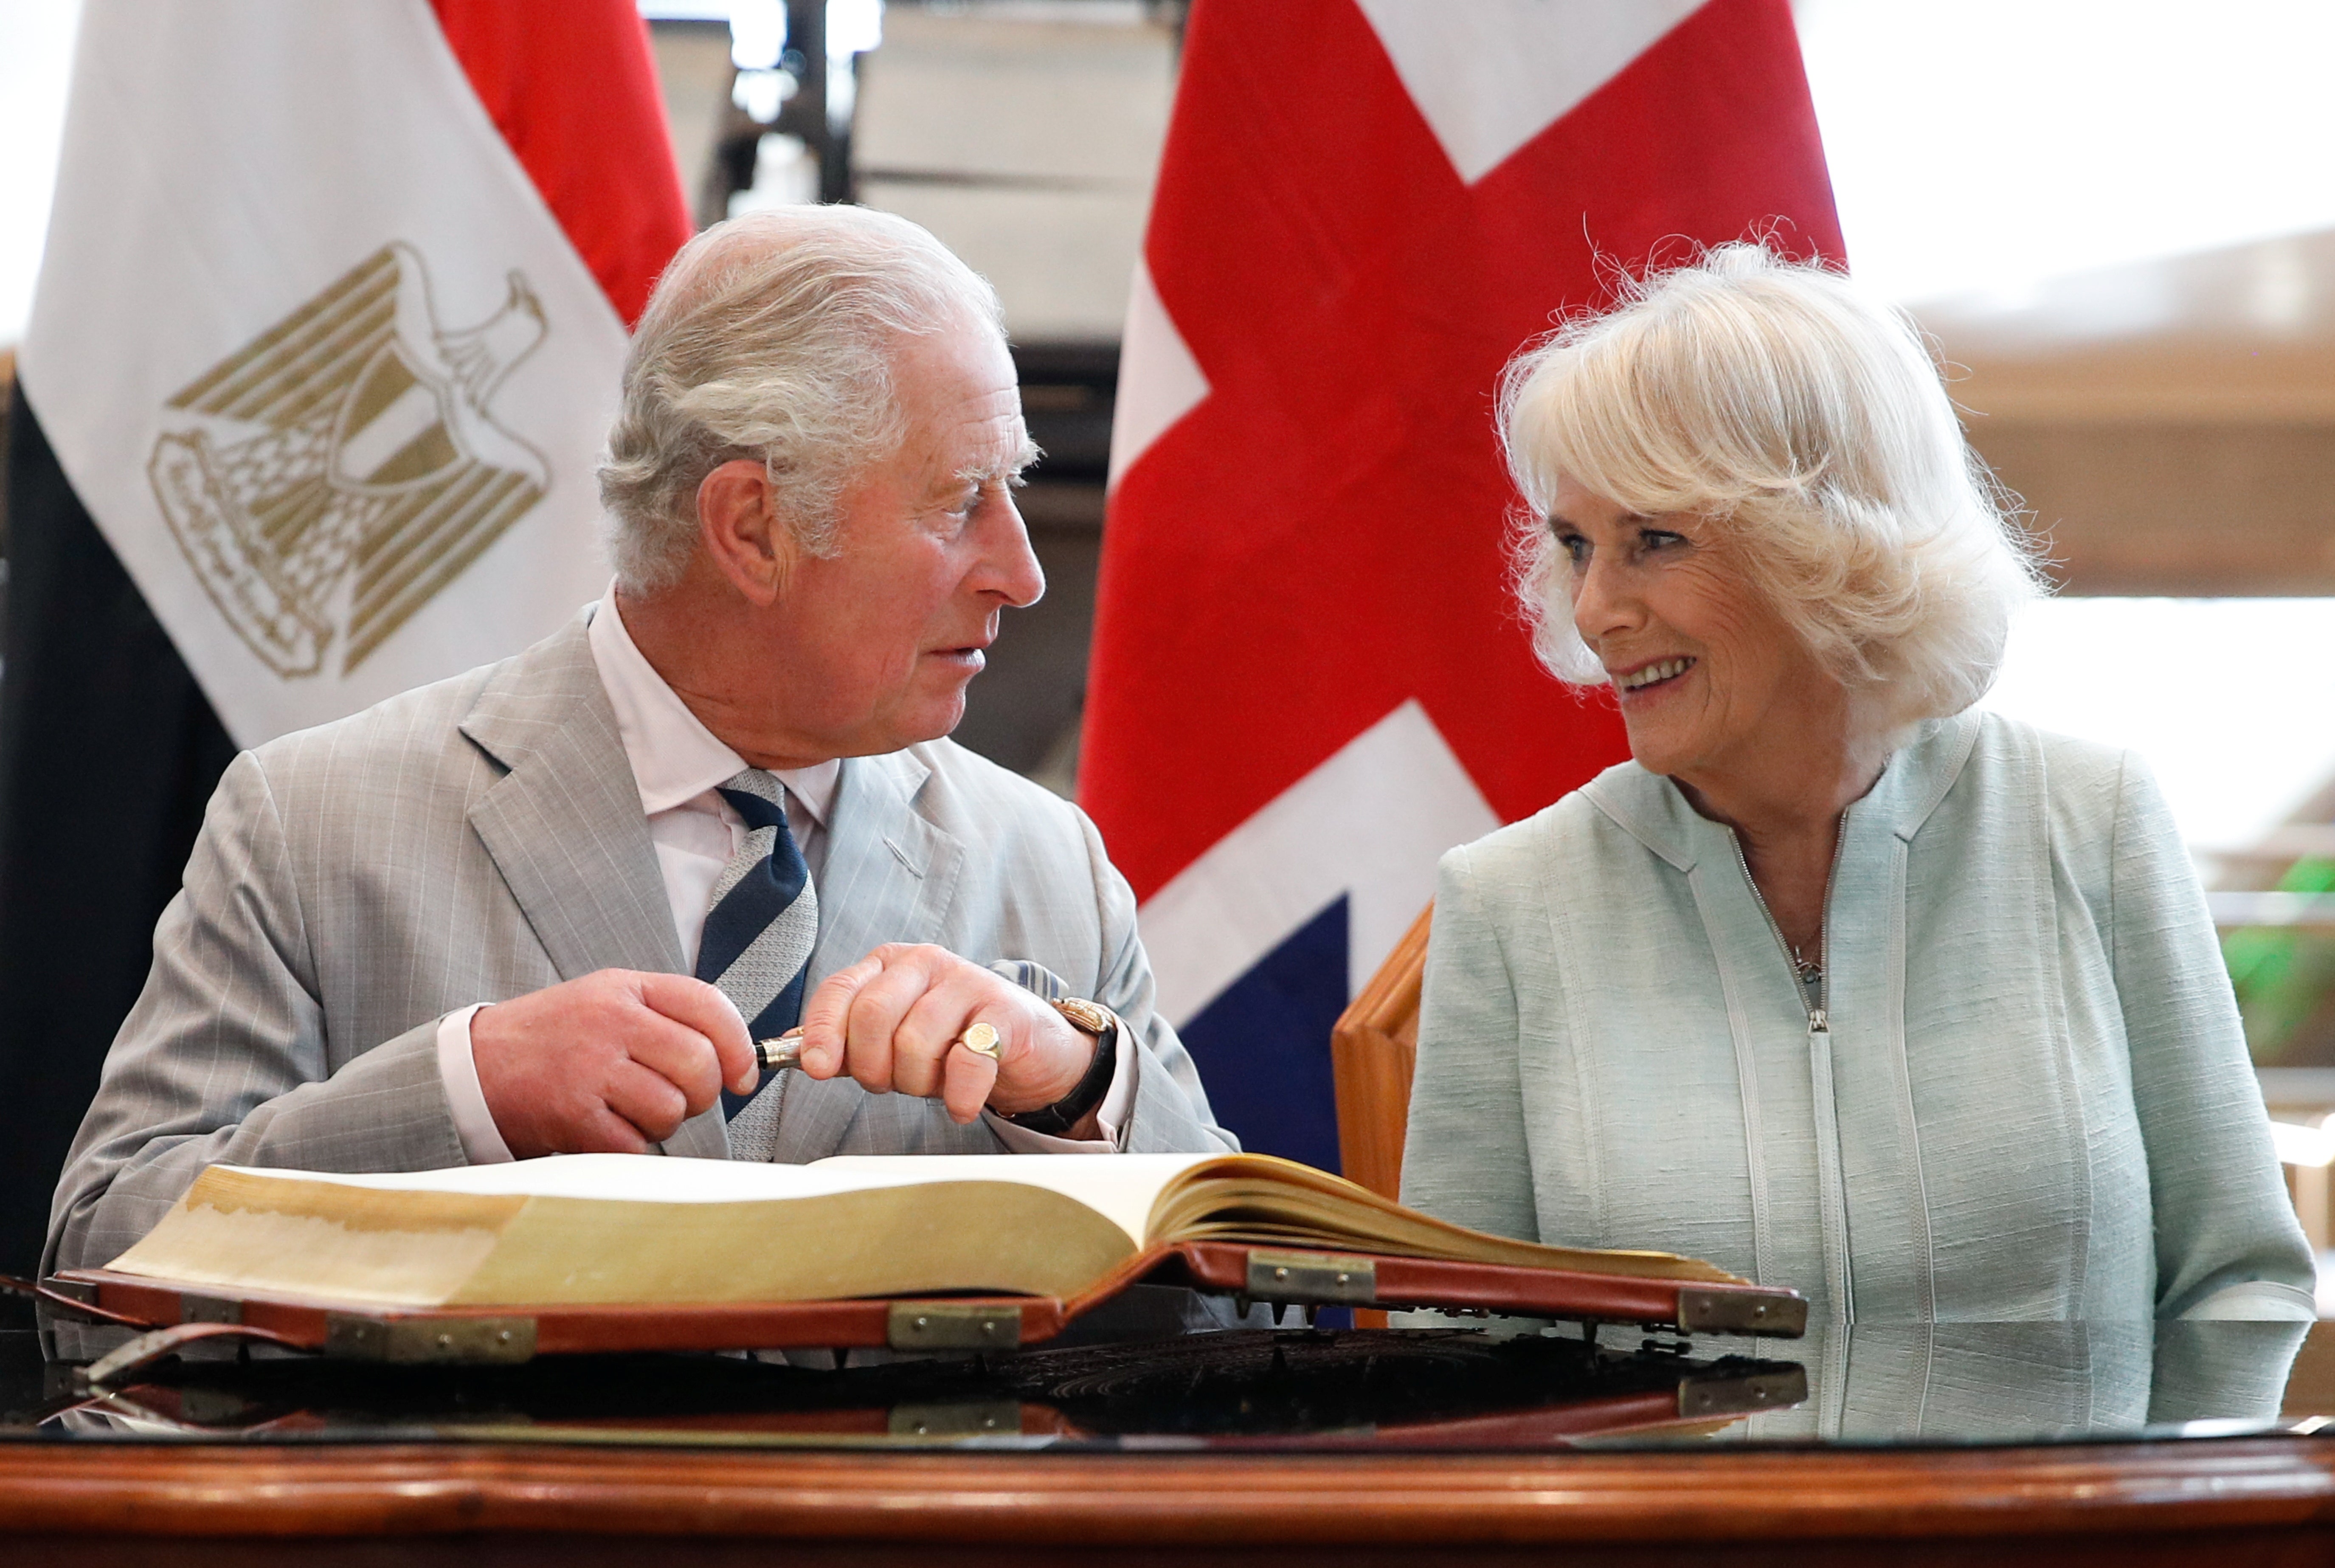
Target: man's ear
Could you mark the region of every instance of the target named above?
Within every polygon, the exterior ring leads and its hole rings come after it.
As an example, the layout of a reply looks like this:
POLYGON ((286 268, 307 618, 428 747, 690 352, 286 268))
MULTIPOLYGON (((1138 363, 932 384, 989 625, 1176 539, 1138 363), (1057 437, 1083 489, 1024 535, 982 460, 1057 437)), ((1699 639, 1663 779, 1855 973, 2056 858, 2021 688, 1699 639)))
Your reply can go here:
POLYGON ((741 459, 719 464, 702 480, 696 497, 701 538, 714 566, 732 586, 752 603, 767 605, 779 597, 800 549, 761 462, 741 459))

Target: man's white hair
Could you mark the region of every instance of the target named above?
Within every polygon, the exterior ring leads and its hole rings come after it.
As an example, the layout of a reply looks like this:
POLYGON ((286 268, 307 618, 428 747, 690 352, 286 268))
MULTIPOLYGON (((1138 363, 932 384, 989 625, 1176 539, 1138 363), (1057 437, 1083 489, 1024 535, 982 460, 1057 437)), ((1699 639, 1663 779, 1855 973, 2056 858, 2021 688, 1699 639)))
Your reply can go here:
POLYGON ((890 363, 899 337, 972 326, 1003 333, 1000 301, 992 286, 920 226, 896 216, 848 205, 767 209, 713 226, 692 239, 668 265, 636 327, 622 377, 621 404, 598 474, 618 585, 632 594, 650 594, 679 581, 698 539, 697 489, 713 468, 740 458, 761 462, 799 544, 814 556, 834 553, 838 494, 853 475, 893 454, 907 433, 890 363))
POLYGON ((1852 687, 1877 688, 1893 727, 1958 712, 1984 694, 1998 673, 2013 611, 2043 591, 2033 544, 2010 513, 2009 498, 1969 449, 1924 340, 1904 314, 1869 298, 1841 275, 1744 242, 1711 249, 1692 264, 1630 282, 1616 309, 1571 322, 1512 361, 1503 384, 1500 421, 1510 469, 1534 511, 1516 519, 1516 587, 1543 663, 1563 680, 1587 686, 1607 677, 1574 627, 1566 583, 1567 563, 1545 523, 1558 476, 1637 514, 1696 514, 1717 528, 1746 580, 1768 600, 1822 663, 1852 687))

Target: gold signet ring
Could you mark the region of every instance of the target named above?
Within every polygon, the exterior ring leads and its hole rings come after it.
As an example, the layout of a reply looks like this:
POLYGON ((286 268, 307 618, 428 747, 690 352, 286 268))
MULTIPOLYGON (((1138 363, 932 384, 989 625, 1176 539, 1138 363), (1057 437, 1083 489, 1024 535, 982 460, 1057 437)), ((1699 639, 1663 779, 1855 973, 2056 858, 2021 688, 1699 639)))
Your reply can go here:
POLYGON ((995 1027, 985 1021, 976 1021, 967 1028, 957 1042, 974 1053, 989 1059, 993 1061, 997 1060, 1000 1047, 1000 1035, 995 1027))

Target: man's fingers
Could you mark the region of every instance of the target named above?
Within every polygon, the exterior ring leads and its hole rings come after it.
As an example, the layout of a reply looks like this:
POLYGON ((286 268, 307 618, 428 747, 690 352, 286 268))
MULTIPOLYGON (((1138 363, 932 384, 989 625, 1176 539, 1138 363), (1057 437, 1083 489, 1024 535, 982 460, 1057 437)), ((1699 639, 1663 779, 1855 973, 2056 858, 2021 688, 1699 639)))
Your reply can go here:
MULTIPOLYGON (((946 976, 916 1000, 893 1031, 892 1086, 899 1091, 927 1098, 940 1097, 952 1057, 972 1053, 956 1050, 954 1045, 977 1016, 982 997, 976 989, 954 983, 946 976)), ((992 1018, 1003 1036, 1005 1021, 992 1018)))
POLYGON ((851 1002, 847 1025, 848 1052, 844 1070, 869 1092, 890 1092, 901 1086, 895 1083, 898 1043, 895 1037, 906 1015, 925 992, 926 976, 914 962, 889 962, 858 988, 851 1002))
POLYGON ((695 1029, 659 1014, 652 1013, 638 1019, 625 1040, 631 1061, 668 1081, 683 1096, 688 1116, 701 1113, 716 1102, 725 1081, 724 1068, 713 1043, 695 1029))
POLYGON ((950 1044, 942 1060, 943 1077, 939 1097, 951 1118, 960 1125, 970 1124, 979 1116, 994 1087, 998 1071, 995 1061, 968 1048, 950 1044))
POLYGON ((760 1077, 748 1030, 735 1005, 717 987, 689 976, 645 973, 637 975, 638 994, 648 1010, 697 1032, 712 1046, 718 1063, 719 1081, 741 1093, 750 1092, 760 1077))
POLYGON ((596 1153, 649 1154, 657 1140, 649 1139, 628 1120, 604 1106, 583 1118, 581 1147, 562 1152, 596 1153))
POLYGON ((1051 1040, 1032 1040, 1032 1011, 1067 1038, 1074 1033, 1046 1009, 1001 979, 938 947, 888 944, 828 978, 806 1002, 803 1068, 813 1078, 828 1079, 845 1071, 869 1092, 898 1092, 940 1099, 960 1124, 975 1118, 1010 1068, 1019 1102, 1060 1077, 1066 1049, 1051 1040), (975 1021, 985 1021, 999 1031, 1003 1060, 991 1059, 956 1044, 975 1021))
POLYGON ((602 1092, 607 1108, 650 1142, 661 1142, 675 1133, 691 1112, 681 1089, 661 1073, 630 1060, 614 1066, 602 1092))
POLYGON ((884 966, 879 955, 873 954, 830 974, 807 999, 802 1015, 803 1044, 800 1067, 811 1078, 823 1079, 834 1077, 845 1064, 848 1046, 847 1029, 852 1006, 860 988, 882 972, 884 966))

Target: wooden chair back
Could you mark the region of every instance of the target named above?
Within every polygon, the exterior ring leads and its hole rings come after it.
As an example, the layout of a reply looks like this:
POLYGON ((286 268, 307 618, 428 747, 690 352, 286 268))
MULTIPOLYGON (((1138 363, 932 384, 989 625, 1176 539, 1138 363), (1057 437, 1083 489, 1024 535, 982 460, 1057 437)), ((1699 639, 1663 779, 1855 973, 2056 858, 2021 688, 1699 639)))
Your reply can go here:
POLYGON ((1389 1198, 1399 1198, 1410 1095, 1414 1068, 1424 965, 1432 913, 1430 903, 1334 1025, 1332 1046, 1342 1167, 1346 1177, 1389 1198))

